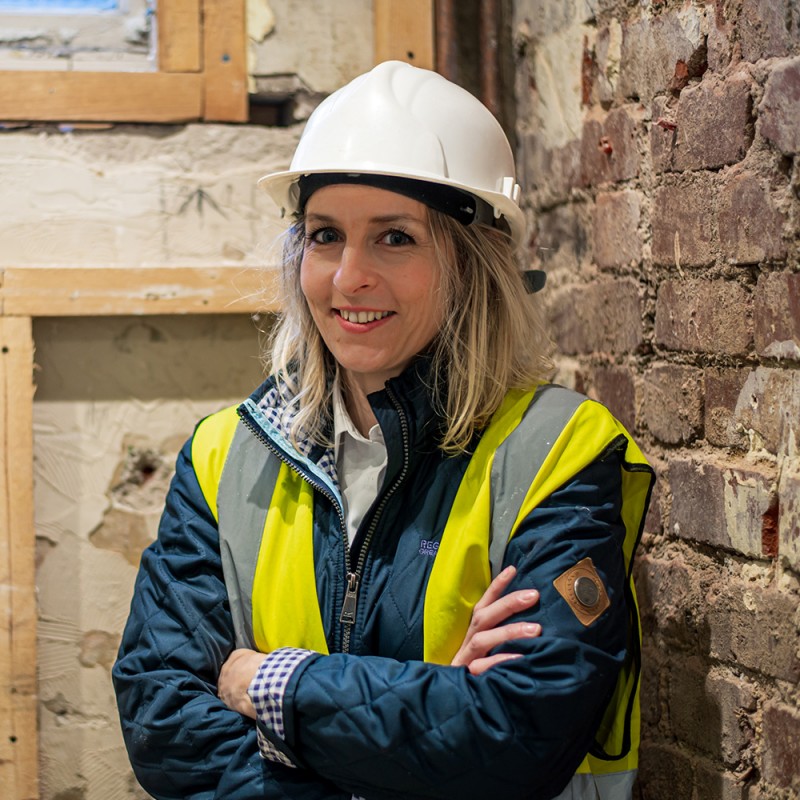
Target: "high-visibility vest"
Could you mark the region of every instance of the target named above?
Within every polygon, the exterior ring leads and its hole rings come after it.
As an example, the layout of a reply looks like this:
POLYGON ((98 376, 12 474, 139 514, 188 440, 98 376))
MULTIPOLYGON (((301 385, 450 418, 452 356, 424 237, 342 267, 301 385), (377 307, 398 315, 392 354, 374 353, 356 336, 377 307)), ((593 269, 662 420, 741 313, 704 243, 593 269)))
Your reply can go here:
MULTIPOLYGON (((531 391, 511 390, 482 436, 461 480, 439 546, 424 596, 424 661, 448 665, 463 641, 473 609, 502 564, 505 549, 521 521, 547 497, 612 447, 624 448, 621 513, 626 532, 623 548, 627 577, 626 598, 630 611, 629 652, 594 744, 569 785, 556 800, 619 800, 630 797, 638 762, 640 727, 639 697, 641 632, 632 574, 633 556, 640 537, 653 480, 652 470, 626 431, 603 406, 562 387, 546 384, 531 391)), ((269 652, 280 647, 293 646, 328 653, 316 588, 313 548, 313 488, 298 472, 269 452, 240 419, 234 407, 205 419, 195 433, 191 454, 200 486, 219 526, 221 557, 238 646, 269 652)), ((249 400, 244 406, 257 415, 257 407, 249 400)), ((331 480, 319 471, 314 474, 317 481, 331 480)))

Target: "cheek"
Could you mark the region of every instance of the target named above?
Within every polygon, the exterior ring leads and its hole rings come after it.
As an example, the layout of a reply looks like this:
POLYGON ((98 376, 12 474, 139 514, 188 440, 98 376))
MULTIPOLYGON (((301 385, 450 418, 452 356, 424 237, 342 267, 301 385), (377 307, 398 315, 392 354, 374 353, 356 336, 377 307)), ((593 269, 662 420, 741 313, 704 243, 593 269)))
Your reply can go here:
POLYGON ((300 266, 300 285, 301 291, 309 304, 313 303, 319 292, 319 285, 318 275, 304 256, 300 266))

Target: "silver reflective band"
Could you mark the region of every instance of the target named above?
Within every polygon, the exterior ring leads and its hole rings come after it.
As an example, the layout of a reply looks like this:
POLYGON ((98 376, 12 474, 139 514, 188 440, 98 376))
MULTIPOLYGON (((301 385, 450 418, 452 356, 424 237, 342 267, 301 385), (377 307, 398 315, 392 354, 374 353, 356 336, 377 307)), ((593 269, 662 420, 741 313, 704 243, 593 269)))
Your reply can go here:
POLYGON ((538 388, 520 423, 497 449, 491 471, 492 518, 491 523, 490 558, 492 578, 500 572, 508 541, 530 484, 528 476, 538 474, 554 443, 579 406, 587 400, 585 396, 563 387, 546 383, 538 388), (510 446, 511 440, 525 442, 524 446, 510 446))
POLYGON ((220 480, 217 497, 220 547, 224 578, 232 617, 237 647, 255 648, 252 620, 252 597, 255 572, 263 531, 281 463, 250 432, 240 420, 228 452, 220 480))
POLYGON ((632 790, 636 775, 636 770, 627 771, 602 775, 595 775, 584 773, 576 774, 564 790, 554 800, 631 800, 632 790))

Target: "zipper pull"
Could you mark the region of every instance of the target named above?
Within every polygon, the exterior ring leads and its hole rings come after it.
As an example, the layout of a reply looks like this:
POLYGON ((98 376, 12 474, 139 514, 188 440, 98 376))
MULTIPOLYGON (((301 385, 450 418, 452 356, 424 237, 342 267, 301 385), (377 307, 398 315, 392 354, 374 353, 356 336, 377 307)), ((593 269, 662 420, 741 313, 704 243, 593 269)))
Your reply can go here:
POLYGON ((343 604, 340 616, 340 622, 345 624, 354 625, 356 617, 357 597, 359 584, 359 576, 355 573, 349 573, 347 577, 347 586, 343 604))

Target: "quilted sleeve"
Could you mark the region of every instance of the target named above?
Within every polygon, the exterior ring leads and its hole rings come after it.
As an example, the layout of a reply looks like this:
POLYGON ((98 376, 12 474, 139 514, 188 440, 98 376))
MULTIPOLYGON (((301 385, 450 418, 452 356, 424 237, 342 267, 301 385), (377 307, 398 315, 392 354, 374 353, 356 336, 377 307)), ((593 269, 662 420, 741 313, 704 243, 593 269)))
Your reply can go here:
POLYGON ((542 637, 513 642, 502 649, 523 654, 474 677, 464 668, 338 654, 308 658, 293 672, 284 697, 285 743, 281 743, 289 757, 356 794, 369 798, 550 798, 567 784, 590 746, 626 655, 628 622, 622 545, 620 451, 612 451, 588 466, 529 514, 507 549, 505 565, 514 563, 519 571, 511 590, 534 587, 542 593, 539 605, 519 618, 542 624, 542 637), (611 603, 599 617, 586 626, 553 584, 558 577, 585 558, 591 558, 611 603))
POLYGON ((113 673, 123 733, 133 769, 142 786, 157 800, 255 800, 263 798, 302 798, 306 800, 350 797, 311 773, 267 762, 259 756, 254 723, 228 708, 216 697, 216 683, 222 664, 235 645, 222 574, 215 521, 203 497, 191 461, 191 447, 187 444, 181 453, 160 526, 158 538, 143 554, 128 620, 113 673))

